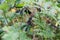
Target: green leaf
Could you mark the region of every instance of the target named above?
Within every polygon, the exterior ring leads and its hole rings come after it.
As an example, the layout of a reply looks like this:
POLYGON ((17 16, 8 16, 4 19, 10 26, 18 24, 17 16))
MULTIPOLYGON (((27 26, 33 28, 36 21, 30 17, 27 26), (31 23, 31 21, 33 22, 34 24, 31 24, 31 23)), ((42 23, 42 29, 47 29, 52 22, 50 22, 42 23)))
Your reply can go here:
POLYGON ((18 36, 18 32, 8 32, 10 33, 6 34, 2 37, 3 39, 4 40, 17 40, 19 35, 18 36))
POLYGON ((60 9, 60 3, 56 5, 59 7, 60 9))
POLYGON ((8 10, 9 7, 7 3, 4 3, 0 5, 0 9, 5 11, 8 10))
POLYGON ((24 6, 24 3, 20 3, 15 6, 20 8, 24 6))
POLYGON ((31 39, 27 37, 25 32, 20 32, 20 40, 31 40, 31 39))

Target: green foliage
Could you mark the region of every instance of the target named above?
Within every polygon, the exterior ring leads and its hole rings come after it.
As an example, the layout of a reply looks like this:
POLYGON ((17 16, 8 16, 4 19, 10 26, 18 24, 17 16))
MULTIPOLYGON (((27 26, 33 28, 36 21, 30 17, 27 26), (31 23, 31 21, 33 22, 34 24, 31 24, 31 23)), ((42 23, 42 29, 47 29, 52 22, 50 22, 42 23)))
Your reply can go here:
POLYGON ((6 11, 8 8, 9 7, 7 3, 4 3, 0 5, 0 9, 6 11))
POLYGON ((34 39, 34 33, 36 37, 37 36, 38 39, 49 40, 49 39, 54 40, 60 40, 60 5, 59 0, 26 0, 28 1, 24 0, 5 0, 4 2, 0 4, 0 38, 3 40, 30 40, 34 39), (33 24, 31 25, 33 26, 29 25, 28 25, 27 21, 30 19, 28 18, 32 16, 30 15, 29 14, 29 13, 27 9, 30 9, 28 10, 32 12, 30 13, 34 13, 31 15, 35 15, 31 18, 33 19, 31 20, 33 24), (27 12, 23 11, 26 10, 22 8, 26 7, 27 12), (39 13, 39 9, 40 7, 41 11, 39 13), (24 14, 22 15, 20 15, 20 12, 24 14), (18 10, 19 10, 17 14, 16 11, 18 10))

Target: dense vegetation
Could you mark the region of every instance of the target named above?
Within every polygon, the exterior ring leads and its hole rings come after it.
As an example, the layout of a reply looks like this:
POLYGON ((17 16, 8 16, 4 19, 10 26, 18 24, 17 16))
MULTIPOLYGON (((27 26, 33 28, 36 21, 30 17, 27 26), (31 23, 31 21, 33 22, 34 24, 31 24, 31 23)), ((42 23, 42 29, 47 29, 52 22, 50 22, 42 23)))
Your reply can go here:
POLYGON ((0 40, 60 40, 60 0, 0 0, 0 40))

